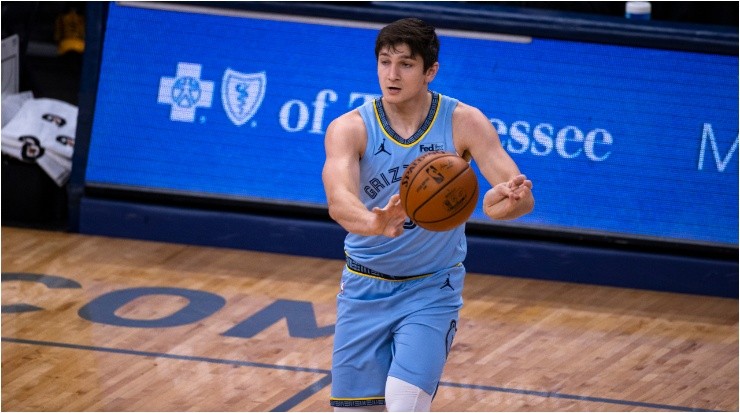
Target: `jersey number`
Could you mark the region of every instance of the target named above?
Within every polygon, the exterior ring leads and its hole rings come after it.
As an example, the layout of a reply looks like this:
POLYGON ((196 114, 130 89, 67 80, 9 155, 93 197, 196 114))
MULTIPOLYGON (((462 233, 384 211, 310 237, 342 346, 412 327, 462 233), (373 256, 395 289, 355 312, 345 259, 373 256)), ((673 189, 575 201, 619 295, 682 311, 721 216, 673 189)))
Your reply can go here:
POLYGON ((409 219, 403 224, 403 228, 409 230, 407 229, 412 229, 417 227, 417 226, 414 222, 409 219))

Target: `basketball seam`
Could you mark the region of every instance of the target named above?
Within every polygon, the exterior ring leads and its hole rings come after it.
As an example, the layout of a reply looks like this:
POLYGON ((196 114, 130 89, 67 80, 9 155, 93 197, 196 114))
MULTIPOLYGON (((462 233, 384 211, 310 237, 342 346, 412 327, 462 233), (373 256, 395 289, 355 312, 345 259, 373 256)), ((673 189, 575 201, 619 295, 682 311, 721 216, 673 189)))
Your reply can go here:
MULTIPOLYGON (((450 218, 451 217, 447 217, 445 218, 440 220, 430 221, 421 221, 422 223, 427 224, 432 224, 442 222, 450 218)), ((464 205, 461 209, 465 209, 463 208, 466 207, 472 202, 473 198, 476 198, 476 202, 477 201, 477 197, 471 197, 470 198, 464 205)), ((476 188, 476 194, 479 190, 478 186, 477 185, 476 188)), ((420 221, 414 221, 418 223, 420 221)))
MULTIPOLYGON (((401 201, 405 210, 405 206, 408 205, 408 199, 412 185, 415 181, 419 174, 418 173, 412 178, 414 179, 409 180, 408 187, 405 194, 401 201)), ((432 159, 430 160, 427 158, 423 164, 424 167, 438 158, 429 157, 432 159)), ((453 154, 445 152, 441 155, 446 156, 453 154)), ((417 169, 422 164, 415 166, 417 169)), ((413 164, 413 161, 409 166, 410 168, 413 164)), ((415 216, 416 209, 413 213, 415 216)), ((409 217, 413 220, 415 218, 409 217)), ((431 154, 426 154, 429 155, 431 154)))
MULTIPOLYGON (((414 217, 410 217, 414 222, 431 223, 440 222, 450 218, 446 217, 445 219, 433 221, 419 221, 414 218, 418 210, 428 203, 432 197, 430 197, 418 206, 413 212, 414 217)), ((434 193, 435 195, 441 191, 458 177, 467 171, 472 167, 468 163, 467 167, 447 181, 444 185, 440 186, 438 191, 434 193)), ((470 199, 465 205, 466 207, 470 203, 470 199)), ((476 187, 477 189, 477 184, 476 187)))

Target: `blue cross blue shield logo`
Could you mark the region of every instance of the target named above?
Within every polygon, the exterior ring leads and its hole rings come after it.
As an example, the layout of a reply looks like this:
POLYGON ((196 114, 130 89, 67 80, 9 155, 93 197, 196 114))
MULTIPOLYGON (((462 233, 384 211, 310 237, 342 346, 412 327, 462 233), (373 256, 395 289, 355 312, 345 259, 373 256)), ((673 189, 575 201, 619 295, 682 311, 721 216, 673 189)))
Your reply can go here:
POLYGON ((222 84, 222 100, 225 111, 229 118, 235 125, 240 126, 244 124, 253 117, 259 108, 264 98, 266 87, 266 72, 250 73, 242 73, 228 68, 224 73, 222 84))
POLYGON ((170 77, 164 76, 160 78, 158 98, 158 103, 163 104, 171 105, 170 116, 171 121, 193 122, 195 118, 195 112, 198 107, 202 107, 207 108, 211 107, 214 86, 214 82, 199 79, 200 78, 202 66, 198 64, 179 62, 177 66, 177 72, 175 77, 170 77))

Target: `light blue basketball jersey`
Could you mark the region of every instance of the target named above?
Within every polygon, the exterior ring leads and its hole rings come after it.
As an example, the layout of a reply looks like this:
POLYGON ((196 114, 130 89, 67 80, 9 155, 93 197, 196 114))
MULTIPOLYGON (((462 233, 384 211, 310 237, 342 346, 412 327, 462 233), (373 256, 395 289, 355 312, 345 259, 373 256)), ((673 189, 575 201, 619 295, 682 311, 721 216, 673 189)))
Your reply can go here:
MULTIPOLYGON (((400 183, 404 171, 415 159, 426 152, 438 150, 456 153, 452 137, 452 114, 459 101, 432 91, 432 103, 426 120, 416 133, 407 139, 402 138, 391 127, 384 112, 381 98, 367 103, 358 108, 367 129, 367 145, 360 161, 360 184, 361 200, 368 209, 385 206, 392 195, 399 193, 400 183)), ((396 276, 405 276, 431 273, 444 268, 450 268, 462 262, 466 256, 467 248, 463 225, 446 232, 429 231, 415 225, 408 220, 402 235, 395 238, 380 236, 362 236, 350 233, 345 240, 345 252, 353 261, 380 273, 396 276)))

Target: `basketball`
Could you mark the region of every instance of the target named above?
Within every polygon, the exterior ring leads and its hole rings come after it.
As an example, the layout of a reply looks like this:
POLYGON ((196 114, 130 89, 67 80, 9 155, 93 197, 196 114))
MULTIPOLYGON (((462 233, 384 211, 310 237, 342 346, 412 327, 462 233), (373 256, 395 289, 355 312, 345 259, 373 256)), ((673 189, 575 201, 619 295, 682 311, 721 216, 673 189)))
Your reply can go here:
POLYGON ((422 228, 432 231, 448 231, 466 222, 471 215, 477 204, 479 192, 477 177, 471 165, 461 157, 452 153, 440 151, 433 151, 421 155, 410 164, 404 172, 400 186, 401 203, 409 218, 422 228))

